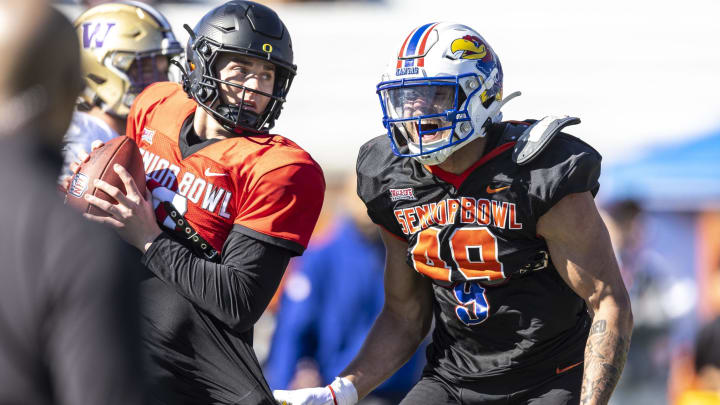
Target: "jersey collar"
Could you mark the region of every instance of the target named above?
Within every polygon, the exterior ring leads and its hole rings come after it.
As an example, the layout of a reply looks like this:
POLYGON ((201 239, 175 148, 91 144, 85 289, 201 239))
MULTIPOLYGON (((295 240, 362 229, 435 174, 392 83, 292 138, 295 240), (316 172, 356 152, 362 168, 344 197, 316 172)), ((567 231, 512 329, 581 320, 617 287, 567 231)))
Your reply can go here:
POLYGON ((183 159, 185 159, 194 153, 197 152, 205 147, 221 140, 216 138, 203 140, 199 138, 194 129, 193 123, 194 119, 194 113, 192 113, 184 121, 179 134, 178 145, 183 159))
POLYGON ((426 169, 444 182, 452 184, 456 189, 460 188, 461 184, 466 180, 468 176, 478 168, 514 146, 517 142, 507 142, 496 147, 485 154, 476 162, 462 173, 456 174, 446 171, 437 166, 429 166, 425 165, 426 169))

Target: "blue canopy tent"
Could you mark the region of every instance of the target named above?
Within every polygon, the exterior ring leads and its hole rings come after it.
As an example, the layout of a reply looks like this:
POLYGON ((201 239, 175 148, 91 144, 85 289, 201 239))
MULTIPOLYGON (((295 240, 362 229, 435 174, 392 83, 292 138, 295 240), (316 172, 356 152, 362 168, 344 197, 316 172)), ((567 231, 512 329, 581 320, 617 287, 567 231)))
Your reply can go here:
POLYGON ((678 144, 666 145, 650 151, 644 156, 636 160, 605 167, 601 178, 601 189, 599 201, 602 205, 624 200, 634 200, 647 209, 655 211, 677 210, 696 211, 720 208, 720 129, 711 135, 678 144))

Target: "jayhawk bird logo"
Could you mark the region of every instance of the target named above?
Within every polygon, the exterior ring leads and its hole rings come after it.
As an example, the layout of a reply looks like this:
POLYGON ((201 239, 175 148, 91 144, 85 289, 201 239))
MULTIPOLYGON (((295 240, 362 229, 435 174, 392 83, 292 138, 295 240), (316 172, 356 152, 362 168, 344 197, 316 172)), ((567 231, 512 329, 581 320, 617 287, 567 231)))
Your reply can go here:
POLYGON ((451 45, 451 54, 457 59, 482 59, 485 63, 491 60, 492 56, 484 42, 478 36, 467 35, 453 41, 451 45))

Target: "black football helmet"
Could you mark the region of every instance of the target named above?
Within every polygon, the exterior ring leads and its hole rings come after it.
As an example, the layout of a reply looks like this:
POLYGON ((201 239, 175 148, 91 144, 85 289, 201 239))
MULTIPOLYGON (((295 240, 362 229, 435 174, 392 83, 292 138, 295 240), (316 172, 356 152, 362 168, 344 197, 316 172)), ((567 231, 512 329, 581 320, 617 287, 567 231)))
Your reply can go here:
POLYGON ((185 25, 190 34, 186 49, 186 73, 183 80, 185 91, 203 108, 227 129, 231 131, 250 129, 259 132, 265 132, 272 128, 279 115, 292 81, 296 73, 296 67, 293 63, 293 51, 290 36, 284 24, 273 10, 263 5, 251 1, 241 0, 232 0, 210 11, 199 22, 193 31, 185 25), (235 53, 257 58, 271 62, 275 67, 275 79, 273 95, 232 83, 220 80, 217 74, 216 62, 220 53, 235 53), (244 109, 242 104, 236 105, 225 104, 219 96, 219 83, 221 83, 266 96, 271 99, 264 112, 258 115, 244 109))

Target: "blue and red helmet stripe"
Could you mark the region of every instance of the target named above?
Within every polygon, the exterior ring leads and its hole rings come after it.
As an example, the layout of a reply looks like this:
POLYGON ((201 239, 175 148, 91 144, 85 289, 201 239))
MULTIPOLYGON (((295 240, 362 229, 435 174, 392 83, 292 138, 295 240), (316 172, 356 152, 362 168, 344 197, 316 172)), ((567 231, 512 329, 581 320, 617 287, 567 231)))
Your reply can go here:
MULTIPOLYGON (((400 58, 412 58, 421 55, 425 52, 425 46, 429 35, 432 30, 438 23, 429 23, 424 25, 423 25, 411 32, 405 40, 398 55, 397 68, 401 68, 403 60, 400 58), (418 51, 418 44, 420 44, 420 48, 418 51)), ((405 62, 404 67, 414 66, 415 59, 404 59, 405 62)), ((424 57, 419 61, 419 66, 424 66, 424 57)))

